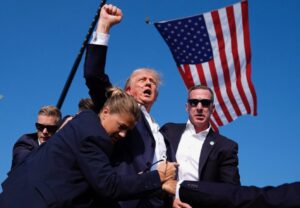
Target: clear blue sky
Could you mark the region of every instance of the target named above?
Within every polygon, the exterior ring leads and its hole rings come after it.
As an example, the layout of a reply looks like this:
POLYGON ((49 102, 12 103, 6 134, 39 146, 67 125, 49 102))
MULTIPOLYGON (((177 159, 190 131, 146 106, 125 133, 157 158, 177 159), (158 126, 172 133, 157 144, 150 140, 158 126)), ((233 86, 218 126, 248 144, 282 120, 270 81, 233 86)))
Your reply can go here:
MULTIPOLYGON (((239 143, 239 165, 242 184, 264 186, 299 180, 300 168, 298 161, 300 157, 300 134, 299 130, 300 104, 299 78, 300 72, 300 28, 299 0, 271 0, 259 1, 249 0, 250 31, 252 52, 252 78, 258 98, 258 116, 242 116, 234 122, 220 129, 221 133, 239 143)), ((0 0, 0 95, 5 96, 0 101, 0 182, 4 180, 11 164, 13 143, 23 134, 35 131, 34 125, 38 109, 43 105, 56 104, 79 49, 98 6, 99 2, 95 0, 85 1, 53 0, 49 1, 29 0, 25 1, 15 0, 0 0)), ((109 2, 117 5, 123 10, 124 18, 121 24, 112 29, 106 68, 113 82, 121 87, 132 70, 142 66, 152 67, 161 72, 164 81, 157 101, 152 110, 152 115, 161 125, 168 121, 179 122, 186 122, 187 118, 185 110, 186 90, 169 50, 153 25, 147 25, 144 21, 147 15, 154 21, 171 19, 198 14, 238 2, 234 0, 205 0, 197 1, 187 0, 165 1, 153 1, 123 0, 109 2)), ((79 98, 88 96, 83 77, 83 69, 81 64, 62 108, 63 115, 76 113, 79 98)))

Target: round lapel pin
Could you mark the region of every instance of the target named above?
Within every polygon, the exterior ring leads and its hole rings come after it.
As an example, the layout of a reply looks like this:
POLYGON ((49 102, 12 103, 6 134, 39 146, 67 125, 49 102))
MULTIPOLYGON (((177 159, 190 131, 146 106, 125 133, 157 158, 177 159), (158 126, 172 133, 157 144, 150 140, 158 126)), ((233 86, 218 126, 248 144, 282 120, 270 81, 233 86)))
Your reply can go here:
POLYGON ((214 141, 210 141, 210 145, 212 146, 216 143, 214 141))

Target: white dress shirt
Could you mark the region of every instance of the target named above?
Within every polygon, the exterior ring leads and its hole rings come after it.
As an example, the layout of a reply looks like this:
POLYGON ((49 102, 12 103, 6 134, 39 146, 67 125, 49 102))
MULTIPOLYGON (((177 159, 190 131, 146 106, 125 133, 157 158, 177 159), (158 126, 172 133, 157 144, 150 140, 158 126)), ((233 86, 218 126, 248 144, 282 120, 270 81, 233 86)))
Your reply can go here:
MULTIPOLYGON (((182 135, 177 149, 176 156, 177 163, 179 163, 178 172, 178 184, 185 180, 196 181, 200 180, 199 179, 199 171, 198 173, 199 163, 200 157, 203 144, 210 129, 210 127, 198 133, 196 133, 194 126, 193 126, 189 120, 188 119, 186 126, 186 128, 182 135)), ((177 185, 176 192, 176 198, 179 198, 179 189, 180 185, 177 185)))
MULTIPOLYGON (((167 151, 163 136, 159 131, 159 126, 150 115, 147 111, 144 106, 141 105, 140 107, 150 127, 155 140, 156 145, 155 146, 155 152, 153 160, 153 164, 158 161, 161 160, 166 160, 167 158, 166 151, 167 151)), ((152 165, 151 170, 156 170, 156 165, 152 165)))
POLYGON ((90 44, 99 45, 103 45, 107 46, 108 44, 109 39, 110 35, 108 34, 98 32, 94 31, 96 32, 93 32, 92 37, 90 43, 90 44))

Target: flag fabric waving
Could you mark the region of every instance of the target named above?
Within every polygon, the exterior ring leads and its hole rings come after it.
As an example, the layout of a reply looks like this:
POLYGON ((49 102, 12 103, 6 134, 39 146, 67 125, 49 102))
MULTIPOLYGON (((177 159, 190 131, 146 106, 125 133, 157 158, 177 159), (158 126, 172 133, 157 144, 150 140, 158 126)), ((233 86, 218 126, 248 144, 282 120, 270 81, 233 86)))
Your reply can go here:
POLYGON ((211 119, 211 125, 215 129, 232 121, 239 116, 247 114, 257 115, 257 102, 255 90, 251 78, 251 56, 248 17, 248 1, 243 1, 224 8, 199 15, 180 19, 155 23, 156 27, 166 42, 170 49, 177 65, 179 71, 187 88, 191 87, 198 84, 209 86, 215 93, 215 105, 216 109, 211 119))

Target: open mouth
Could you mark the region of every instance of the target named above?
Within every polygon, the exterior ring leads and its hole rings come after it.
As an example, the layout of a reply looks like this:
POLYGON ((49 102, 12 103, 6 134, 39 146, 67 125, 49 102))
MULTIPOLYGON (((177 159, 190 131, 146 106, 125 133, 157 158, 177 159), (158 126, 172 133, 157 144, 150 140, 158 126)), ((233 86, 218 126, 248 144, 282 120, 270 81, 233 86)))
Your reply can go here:
POLYGON ((143 91, 144 95, 149 96, 151 96, 152 92, 150 89, 147 89, 143 91))

